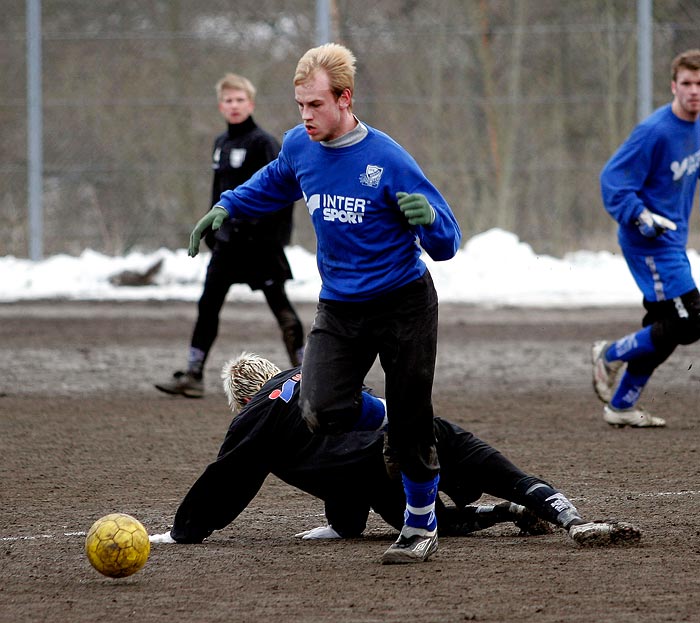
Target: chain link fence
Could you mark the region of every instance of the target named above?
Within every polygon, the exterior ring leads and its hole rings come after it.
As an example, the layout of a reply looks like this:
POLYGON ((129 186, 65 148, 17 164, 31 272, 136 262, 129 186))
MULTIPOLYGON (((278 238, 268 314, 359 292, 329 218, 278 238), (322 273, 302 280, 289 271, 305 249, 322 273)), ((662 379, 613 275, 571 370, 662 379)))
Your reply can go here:
MULTIPOLYGON (((359 59, 354 111, 362 120, 390 134, 409 150, 450 202, 467 238, 496 226, 515 233, 541 253, 560 254, 573 248, 615 249, 615 226, 602 209, 597 182, 600 168, 637 121, 636 3, 631 0, 443 0, 431 3, 412 0, 337 0, 331 3, 333 39, 349 46, 359 59)), ((277 136, 299 122, 291 81, 297 59, 316 42, 316 0, 212 0, 204 4, 190 0, 42 0, 44 185, 44 254, 78 254, 88 248, 115 256, 133 250, 184 247, 193 224, 210 206, 210 152, 214 137, 226 128, 217 110, 214 83, 228 70, 248 76, 259 88, 255 120, 277 136)), ((0 255, 28 256, 25 0, 5 0, 0 28, 0 152, 0 255)), ((671 100, 669 62, 680 50, 700 46, 700 5, 692 0, 657 0, 654 4, 653 39, 654 107, 671 100)), ((292 242, 312 250, 316 243, 303 205, 298 205, 292 242)))

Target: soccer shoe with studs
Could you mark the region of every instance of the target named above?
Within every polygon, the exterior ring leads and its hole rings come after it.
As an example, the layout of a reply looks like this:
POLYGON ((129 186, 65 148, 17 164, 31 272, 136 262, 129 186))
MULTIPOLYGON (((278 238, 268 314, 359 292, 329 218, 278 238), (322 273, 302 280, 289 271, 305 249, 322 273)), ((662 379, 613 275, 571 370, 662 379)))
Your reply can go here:
POLYGON ((204 385, 202 377, 198 378, 187 372, 178 371, 174 373, 170 380, 164 383, 155 384, 156 388, 163 392, 174 395, 182 395, 189 398, 201 398, 204 394, 204 385))
POLYGON ((624 522, 607 522, 595 521, 571 526, 568 531, 569 537, 578 545, 584 547, 593 547, 617 545, 631 545, 639 542, 641 538, 641 531, 631 524, 624 522))
POLYGON ((595 341, 591 350, 592 355, 593 375, 593 386, 596 393, 600 400, 607 404, 612 399, 613 391, 617 383, 620 373, 624 369, 625 362, 621 361, 606 362, 604 356, 610 343, 604 341, 595 341))
POLYGON ((437 530, 430 531, 423 529, 414 528, 404 525, 396 542, 391 545, 384 553, 381 560, 382 564, 401 564, 423 562, 427 561, 430 556, 438 550, 438 539, 437 530))
POLYGON ((616 427, 623 427, 627 426, 634 427, 663 427, 667 424, 664 419, 659 417, 653 416, 642 408, 638 407, 622 410, 618 410, 607 404, 604 407, 604 412, 603 417, 605 422, 616 427))

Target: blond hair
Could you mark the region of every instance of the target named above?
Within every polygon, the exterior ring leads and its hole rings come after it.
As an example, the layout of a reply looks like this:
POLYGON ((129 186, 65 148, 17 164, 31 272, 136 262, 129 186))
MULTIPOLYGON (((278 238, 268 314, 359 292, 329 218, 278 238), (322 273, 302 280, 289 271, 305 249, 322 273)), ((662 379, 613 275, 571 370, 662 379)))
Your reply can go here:
POLYGON ((236 412, 242 409, 267 381, 282 371, 277 366, 268 360, 254 353, 242 352, 239 356, 226 362, 223 367, 221 373, 224 391, 227 397, 229 405, 232 411, 236 412))
POLYGON ((299 60, 296 68, 293 82, 295 87, 305 82, 318 70, 324 71, 328 75, 331 92, 338 98, 346 88, 354 94, 355 57, 349 49, 339 44, 328 43, 308 50, 299 60))
POLYGON ((218 100, 220 101, 223 96, 223 91, 232 89, 244 91, 250 100, 254 102, 255 101, 256 89, 250 80, 242 76, 231 73, 227 73, 217 82, 215 88, 218 100))

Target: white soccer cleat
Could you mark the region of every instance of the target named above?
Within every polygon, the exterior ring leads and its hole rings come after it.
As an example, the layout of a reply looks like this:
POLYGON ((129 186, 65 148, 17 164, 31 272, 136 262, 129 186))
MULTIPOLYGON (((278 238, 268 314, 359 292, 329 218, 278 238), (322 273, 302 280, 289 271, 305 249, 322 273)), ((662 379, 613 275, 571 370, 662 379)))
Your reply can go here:
POLYGON ((631 524, 624 522, 599 522, 597 521, 571 526, 568 531, 569 537, 578 545, 584 547, 594 547, 616 545, 631 545, 639 542, 641 538, 641 531, 631 524))
POLYGON ((607 341, 597 341, 592 345, 593 383, 594 390, 602 402, 607 403, 612 399, 613 392, 620 374, 624 368, 625 362, 620 360, 606 363, 604 355, 609 345, 607 341))
POLYGON ((612 426, 621 427, 627 426, 634 427, 665 427, 666 421, 662 418, 653 416, 642 408, 638 407, 622 410, 617 410, 607 404, 604 407, 604 421, 612 426))

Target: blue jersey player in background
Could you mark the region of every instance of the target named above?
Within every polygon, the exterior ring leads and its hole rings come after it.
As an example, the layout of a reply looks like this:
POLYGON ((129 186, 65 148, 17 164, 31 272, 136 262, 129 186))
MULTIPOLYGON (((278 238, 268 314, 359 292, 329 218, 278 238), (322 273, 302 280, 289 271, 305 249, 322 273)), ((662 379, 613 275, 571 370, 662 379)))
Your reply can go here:
POLYGON ((406 150, 385 134, 360 121, 353 113, 355 58, 351 51, 339 44, 326 44, 307 51, 297 63, 294 79, 294 93, 303 123, 287 132, 278 158, 256 173, 248 182, 224 193, 210 212, 197 223, 191 235, 189 252, 193 257, 198 252, 201 235, 209 226, 216 230, 227 218, 258 218, 302 198, 307 206, 317 237, 317 262, 322 284, 315 317, 305 348, 300 398, 303 419, 314 433, 331 434, 373 426, 375 406, 362 395, 363 380, 378 356, 384 372, 388 416, 387 455, 398 463, 406 497, 404 524, 397 541, 382 555, 383 564, 426 561, 438 548, 435 503, 440 478, 433 422, 432 390, 437 346, 438 298, 429 272, 421 257, 422 249, 435 261, 452 259, 459 247, 462 233, 450 207, 406 150))
POLYGON ((603 201, 606 209, 619 224, 618 239, 627 264, 643 296, 645 312, 642 329, 612 342, 598 341, 593 344, 593 381, 596 392, 604 404, 604 420, 614 426, 651 427, 665 426, 665 420, 651 415, 636 404, 653 371, 668 358, 679 344, 690 344, 700 339, 700 296, 692 275, 686 251, 688 228, 695 193, 700 158, 700 48, 680 53, 672 62, 672 102, 660 108, 639 124, 605 166, 600 177, 603 201))

